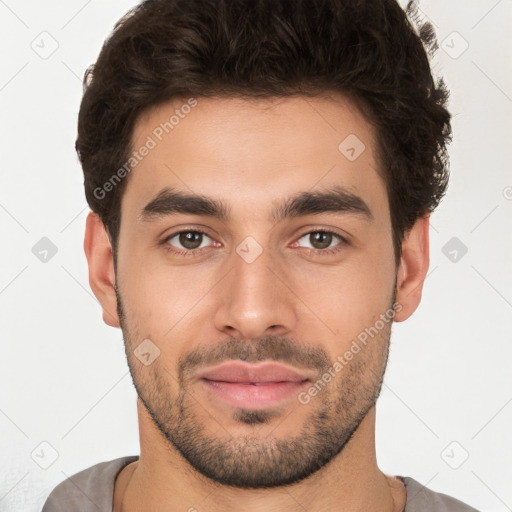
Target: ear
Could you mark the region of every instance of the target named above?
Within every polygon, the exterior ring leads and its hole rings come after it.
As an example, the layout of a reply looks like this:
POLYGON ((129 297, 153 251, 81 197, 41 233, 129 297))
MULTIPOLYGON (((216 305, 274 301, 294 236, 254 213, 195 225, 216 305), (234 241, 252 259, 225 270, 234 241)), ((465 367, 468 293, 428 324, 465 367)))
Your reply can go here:
POLYGON ((406 232, 402 244, 402 253, 397 274, 397 280, 396 301, 400 306, 396 308, 396 314, 394 320, 399 322, 405 320, 410 317, 417 308, 421 300, 423 284, 426 277, 429 265, 429 223, 430 215, 428 214, 419 218, 408 232, 406 232))
POLYGON ((111 244, 103 223, 98 215, 90 210, 86 220, 86 227, 84 243, 84 249, 88 263, 89 273, 89 283, 93 292, 103 308, 103 319, 106 324, 113 327, 120 327, 120 324, 117 312, 117 299, 115 293, 115 276, 111 244))

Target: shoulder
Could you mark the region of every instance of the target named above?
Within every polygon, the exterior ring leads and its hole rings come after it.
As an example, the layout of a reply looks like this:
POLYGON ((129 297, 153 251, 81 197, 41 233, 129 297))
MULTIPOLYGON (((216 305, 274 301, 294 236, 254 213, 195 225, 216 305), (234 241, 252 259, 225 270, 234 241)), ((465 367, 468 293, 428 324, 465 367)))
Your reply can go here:
POLYGON ((436 492, 429 489, 410 477, 401 477, 407 489, 407 499, 405 512, 479 512, 478 510, 456 499, 445 494, 436 492))
POLYGON ((138 459, 138 456, 128 456, 97 464, 71 476, 56 486, 47 499, 41 512, 82 512, 91 511, 111 512, 112 508, 114 485, 116 477, 125 466, 138 459))

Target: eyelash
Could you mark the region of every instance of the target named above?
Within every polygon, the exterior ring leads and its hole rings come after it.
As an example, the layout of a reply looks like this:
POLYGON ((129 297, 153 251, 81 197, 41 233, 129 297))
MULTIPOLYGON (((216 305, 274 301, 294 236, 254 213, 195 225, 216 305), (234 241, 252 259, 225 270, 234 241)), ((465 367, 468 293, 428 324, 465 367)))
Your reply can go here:
MULTIPOLYGON (((189 257, 194 257, 200 255, 204 249, 208 249, 210 246, 197 249, 181 250, 175 248, 168 242, 173 238, 183 233, 194 233, 204 235, 211 238, 206 232, 199 230, 181 230, 165 237, 162 241, 161 244, 167 252, 180 256, 189 257)), ((340 240, 339 244, 331 248, 324 249, 304 248, 309 254, 315 254, 324 256, 336 254, 343 249, 343 246, 348 245, 347 239, 335 232, 323 229, 317 229, 305 232, 298 237, 297 241, 307 235, 318 233, 332 234, 340 240)))

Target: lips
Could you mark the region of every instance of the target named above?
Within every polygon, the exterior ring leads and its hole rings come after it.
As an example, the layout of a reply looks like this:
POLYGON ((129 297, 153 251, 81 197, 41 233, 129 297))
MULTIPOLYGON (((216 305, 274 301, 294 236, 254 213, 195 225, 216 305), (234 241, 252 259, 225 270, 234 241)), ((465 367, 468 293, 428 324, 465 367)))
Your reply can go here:
POLYGON ((311 372, 303 371, 284 365, 272 362, 247 363, 240 361, 230 361, 213 368, 202 372, 198 376, 198 378, 212 381, 243 384, 264 385, 281 382, 298 383, 313 379, 311 372))
POLYGON ((205 370, 198 375, 198 382, 207 394, 208 403, 221 403, 240 408, 255 410, 263 410, 277 407, 292 400, 303 387, 308 386, 314 375, 309 372, 296 369, 288 366, 267 361, 251 364, 240 361, 230 361, 213 368, 205 370))

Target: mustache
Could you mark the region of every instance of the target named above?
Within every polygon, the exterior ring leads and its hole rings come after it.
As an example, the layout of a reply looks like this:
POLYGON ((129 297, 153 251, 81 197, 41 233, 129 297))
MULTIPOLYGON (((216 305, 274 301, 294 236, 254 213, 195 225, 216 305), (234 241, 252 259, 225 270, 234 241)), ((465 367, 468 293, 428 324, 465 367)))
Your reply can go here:
POLYGON ((287 363, 295 367, 309 370, 316 369, 321 375, 330 366, 331 362, 326 352, 321 347, 308 346, 293 339, 276 336, 268 336, 257 339, 241 339, 229 338, 213 347, 209 346, 198 347, 193 349, 180 359, 178 366, 180 380, 185 379, 188 374, 192 373, 199 367, 216 365, 229 360, 251 362, 269 360, 287 363))

